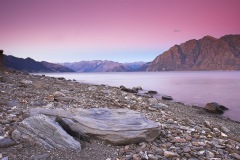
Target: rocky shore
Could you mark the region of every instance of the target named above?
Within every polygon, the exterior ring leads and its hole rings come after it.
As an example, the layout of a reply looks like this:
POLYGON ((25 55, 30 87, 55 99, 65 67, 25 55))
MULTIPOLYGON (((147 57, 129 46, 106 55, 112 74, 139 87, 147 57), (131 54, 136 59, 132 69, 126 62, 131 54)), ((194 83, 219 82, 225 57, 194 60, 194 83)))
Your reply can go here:
POLYGON ((211 114, 207 112, 202 108, 190 106, 180 103, 167 100, 161 100, 135 93, 131 93, 124 91, 119 87, 114 87, 103 85, 94 85, 79 83, 73 80, 67 80, 63 78, 56 78, 30 74, 11 70, 2 69, 0 72, 0 159, 4 160, 11 159, 30 159, 34 160, 53 159, 110 160, 136 160, 145 159, 154 160, 161 159, 166 160, 170 159, 181 160, 181 159, 200 160, 208 159, 213 160, 229 160, 240 159, 240 123, 232 121, 215 114, 211 114), (154 140, 141 142, 118 145, 114 145, 90 136, 90 143, 80 139, 81 149, 70 149, 48 148, 29 141, 16 142, 13 136, 20 124, 29 117, 29 111, 35 108, 40 108, 50 110, 62 109, 66 114, 79 109, 104 108, 113 109, 126 109, 140 113, 150 120, 158 125, 159 132, 157 136, 154 140))

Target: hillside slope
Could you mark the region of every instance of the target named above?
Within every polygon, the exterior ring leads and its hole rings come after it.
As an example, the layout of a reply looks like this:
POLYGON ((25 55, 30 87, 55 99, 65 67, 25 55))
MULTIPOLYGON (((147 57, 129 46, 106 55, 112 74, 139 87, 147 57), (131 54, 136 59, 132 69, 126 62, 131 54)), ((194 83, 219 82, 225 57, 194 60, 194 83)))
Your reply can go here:
POLYGON ((4 55, 3 58, 3 60, 4 66, 10 68, 22 71, 33 72, 74 72, 74 71, 66 67, 56 64, 45 62, 39 62, 34 60, 30 58, 22 59, 24 58, 19 58, 12 56, 8 55, 4 55))
POLYGON ((193 39, 179 45, 176 45, 170 48, 169 50, 158 56, 154 59, 146 71, 168 71, 201 70, 240 70, 240 35, 227 35, 217 39, 210 36, 206 36, 199 40, 193 39))

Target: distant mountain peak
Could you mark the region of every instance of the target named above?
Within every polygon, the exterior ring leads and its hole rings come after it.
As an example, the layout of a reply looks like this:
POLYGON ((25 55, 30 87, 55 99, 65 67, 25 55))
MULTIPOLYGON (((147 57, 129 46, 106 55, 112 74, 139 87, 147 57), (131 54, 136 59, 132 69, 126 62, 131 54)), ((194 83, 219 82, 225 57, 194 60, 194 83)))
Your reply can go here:
POLYGON ((212 36, 208 35, 206 36, 205 36, 201 39, 209 39, 216 40, 218 39, 212 36))
POLYGON ((146 63, 142 62, 123 63, 121 63, 108 60, 93 60, 91 61, 84 61, 69 63, 61 63, 61 65, 63 65, 67 67, 72 69, 77 72, 121 72, 138 71, 145 71, 147 67, 143 68, 141 67, 146 63))
POLYGON ((178 71, 185 70, 240 70, 240 35, 226 35, 218 39, 211 36, 204 36, 202 39, 196 40, 193 39, 179 45, 175 45, 169 49, 169 50, 158 56, 152 61, 147 71, 171 71, 180 70, 178 71))

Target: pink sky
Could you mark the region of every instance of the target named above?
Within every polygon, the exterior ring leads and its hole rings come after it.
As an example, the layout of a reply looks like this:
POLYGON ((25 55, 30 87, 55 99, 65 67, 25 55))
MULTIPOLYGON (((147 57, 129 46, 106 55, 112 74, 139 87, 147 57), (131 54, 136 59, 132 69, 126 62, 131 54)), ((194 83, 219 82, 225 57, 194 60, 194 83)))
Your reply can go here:
POLYGON ((55 62, 71 62, 84 60, 103 59, 125 62, 138 61, 151 61, 158 55, 167 50, 173 45, 182 43, 190 39, 199 39, 206 35, 210 35, 217 38, 227 34, 240 34, 240 22, 239 18, 240 12, 240 0, 0 0, 0 17, 1 21, 0 32, 0 48, 5 50, 5 54, 24 58, 31 57, 37 60, 45 60, 55 62))

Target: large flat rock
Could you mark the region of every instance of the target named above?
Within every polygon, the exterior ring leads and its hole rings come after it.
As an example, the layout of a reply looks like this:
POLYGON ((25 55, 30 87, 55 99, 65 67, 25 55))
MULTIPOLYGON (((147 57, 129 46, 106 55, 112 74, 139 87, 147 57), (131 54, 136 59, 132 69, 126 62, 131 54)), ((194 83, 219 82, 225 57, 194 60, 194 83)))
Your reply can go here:
POLYGON ((159 134, 159 129, 158 124, 148 119, 140 113, 132 110, 124 109, 115 109, 101 108, 83 109, 79 108, 66 111, 61 109, 51 109, 35 108, 30 111, 30 115, 43 114, 54 116, 59 116, 72 130, 76 132, 80 132, 88 135, 105 141, 115 145, 119 145, 135 143, 139 143, 145 141, 153 141, 159 134))
POLYGON ((68 149, 75 149, 80 150, 81 148, 80 143, 77 141, 73 139, 73 137, 66 133, 58 123, 46 116, 42 114, 40 114, 28 118, 21 122, 13 132, 12 137, 15 141, 20 142, 28 142, 37 144, 45 147, 46 148, 68 149))

